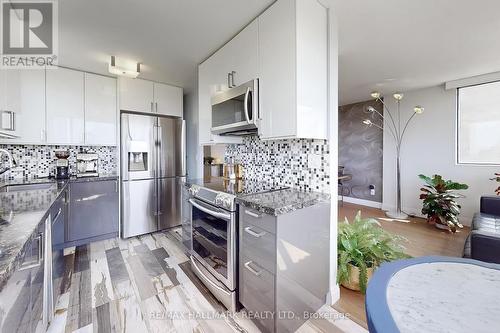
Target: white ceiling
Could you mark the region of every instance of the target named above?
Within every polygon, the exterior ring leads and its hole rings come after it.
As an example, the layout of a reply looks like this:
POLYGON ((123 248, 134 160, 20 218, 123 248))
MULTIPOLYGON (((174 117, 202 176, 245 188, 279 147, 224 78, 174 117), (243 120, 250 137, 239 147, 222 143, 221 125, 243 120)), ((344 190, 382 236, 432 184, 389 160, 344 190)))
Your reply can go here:
MULTIPOLYGON (((340 48, 339 69, 340 103, 345 104, 368 99, 370 90, 379 90, 385 93, 408 90, 441 84, 446 81, 500 70, 500 0, 333 0, 339 23, 339 40, 340 48)), ((143 63, 141 77, 182 86, 189 91, 196 85, 196 66, 235 34, 275 0, 60 0, 59 5, 59 63, 64 66, 83 69, 106 74, 110 54, 143 63)))
POLYGON ((338 14, 339 30, 339 79, 340 103, 343 104, 370 99, 369 93, 373 90, 389 93, 437 85, 447 81, 491 72, 500 71, 500 1, 496 0, 334 0, 338 14))
POLYGON ((110 54, 143 63, 140 77, 181 86, 189 91, 196 85, 197 65, 232 37, 273 2, 273 0, 98 0, 60 0, 58 9, 59 13, 59 65, 106 74, 110 54))

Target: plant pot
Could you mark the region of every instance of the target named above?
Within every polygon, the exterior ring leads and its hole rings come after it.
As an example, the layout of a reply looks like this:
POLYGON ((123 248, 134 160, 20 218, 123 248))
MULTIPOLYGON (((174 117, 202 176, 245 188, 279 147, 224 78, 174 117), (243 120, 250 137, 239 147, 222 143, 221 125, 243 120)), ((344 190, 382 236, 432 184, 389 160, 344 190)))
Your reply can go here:
POLYGON ((439 223, 435 223, 434 226, 438 229, 442 230, 449 231, 449 227, 446 225, 441 224, 439 223))
MULTIPOLYGON (((356 291, 360 291, 359 278, 359 269, 358 267, 351 264, 348 264, 349 268, 349 274, 348 281, 344 282, 341 283, 341 285, 349 289, 356 291)), ((374 267, 369 267, 371 268, 367 268, 367 280, 369 281, 372 276, 374 271, 374 267)))

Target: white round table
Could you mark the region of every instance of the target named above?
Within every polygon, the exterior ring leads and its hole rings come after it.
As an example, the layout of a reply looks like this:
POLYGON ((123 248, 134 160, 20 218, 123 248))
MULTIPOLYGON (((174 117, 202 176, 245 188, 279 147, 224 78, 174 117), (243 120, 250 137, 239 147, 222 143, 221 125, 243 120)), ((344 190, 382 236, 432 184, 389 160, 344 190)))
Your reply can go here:
POLYGON ((500 265, 486 263, 469 259, 442 257, 422 257, 383 264, 375 273, 368 286, 366 297, 366 308, 369 332, 387 333, 398 332, 407 333, 422 332, 479 333, 500 332, 500 265))

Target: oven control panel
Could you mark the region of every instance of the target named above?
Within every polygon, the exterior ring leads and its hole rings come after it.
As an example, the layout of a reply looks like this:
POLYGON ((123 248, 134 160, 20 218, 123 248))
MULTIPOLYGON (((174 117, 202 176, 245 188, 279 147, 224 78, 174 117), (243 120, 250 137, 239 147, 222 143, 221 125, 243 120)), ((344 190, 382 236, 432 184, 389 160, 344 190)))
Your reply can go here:
POLYGON ((189 191, 190 195, 192 196, 196 196, 198 193, 200 189, 200 187, 196 185, 191 185, 191 186, 188 191, 189 191))
POLYGON ((218 206, 223 208, 227 210, 233 210, 234 196, 224 193, 218 193, 215 200, 215 204, 218 206))

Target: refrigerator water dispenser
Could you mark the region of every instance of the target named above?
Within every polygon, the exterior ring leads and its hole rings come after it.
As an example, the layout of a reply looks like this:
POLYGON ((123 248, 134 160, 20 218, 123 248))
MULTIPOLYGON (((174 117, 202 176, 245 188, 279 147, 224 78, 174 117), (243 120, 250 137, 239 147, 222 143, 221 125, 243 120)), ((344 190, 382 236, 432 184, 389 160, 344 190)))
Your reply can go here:
POLYGON ((128 170, 132 172, 135 171, 147 171, 148 169, 148 153, 146 152, 129 152, 128 155, 129 155, 128 162, 128 170))

